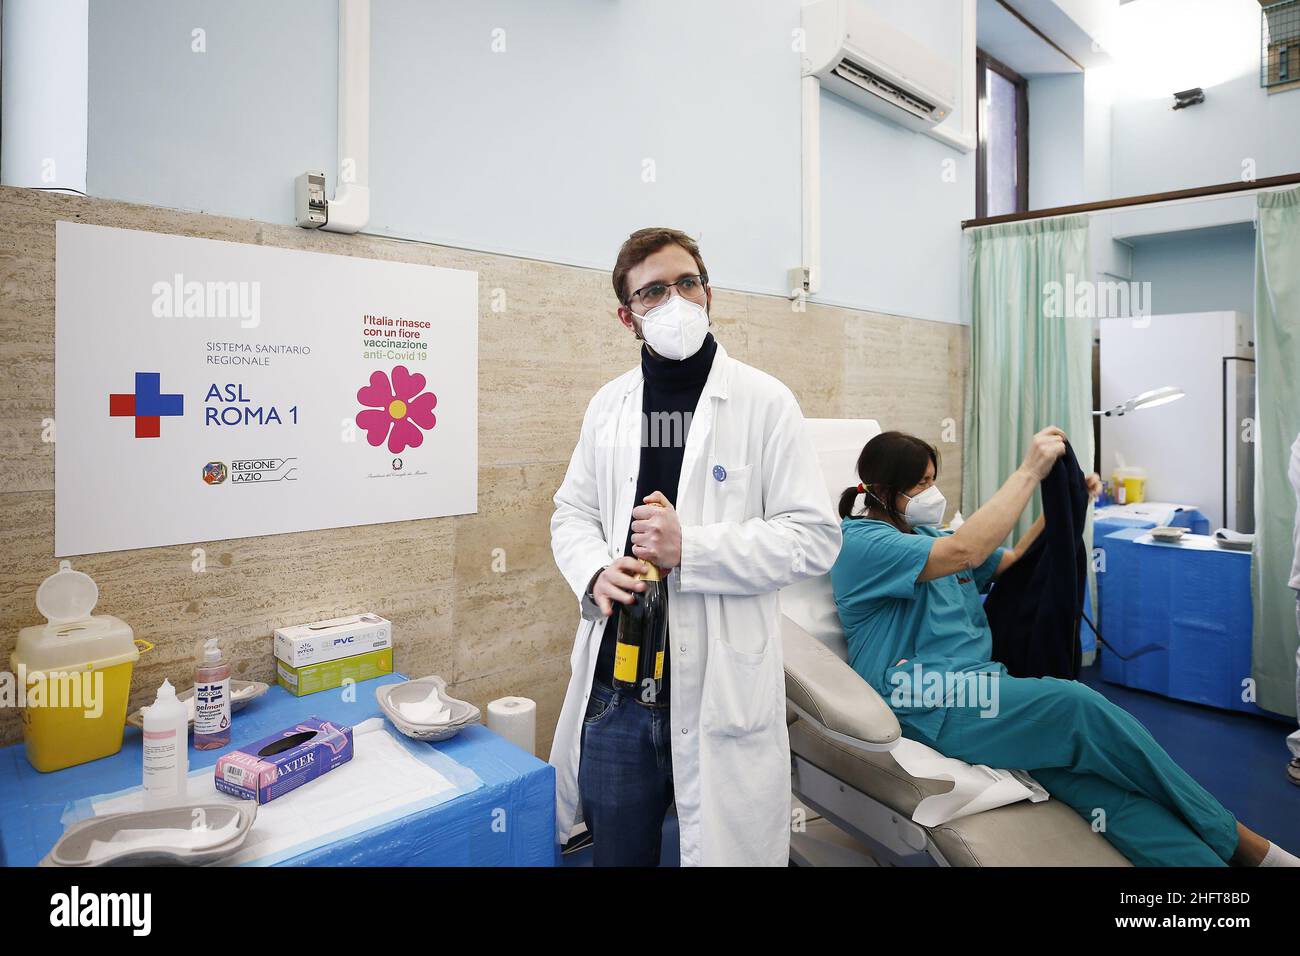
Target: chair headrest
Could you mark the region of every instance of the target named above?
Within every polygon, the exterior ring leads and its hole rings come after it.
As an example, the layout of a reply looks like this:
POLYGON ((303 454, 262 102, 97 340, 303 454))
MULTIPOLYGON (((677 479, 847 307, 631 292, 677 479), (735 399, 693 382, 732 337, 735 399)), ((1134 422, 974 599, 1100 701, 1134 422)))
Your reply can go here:
POLYGON ((837 507, 840 495, 846 487, 858 484, 856 464, 865 444, 883 431, 877 421, 868 419, 806 419, 806 426, 819 460, 833 510, 837 507))
MULTIPOLYGON (((832 510, 837 510, 840 495, 846 487, 857 483, 856 463, 864 445, 882 431, 876 420, 806 419, 806 425, 820 464, 832 510)), ((841 658, 847 660, 847 649, 834 601, 829 575, 822 575, 784 588, 780 593, 780 604, 782 612, 812 636, 827 646, 841 658)))

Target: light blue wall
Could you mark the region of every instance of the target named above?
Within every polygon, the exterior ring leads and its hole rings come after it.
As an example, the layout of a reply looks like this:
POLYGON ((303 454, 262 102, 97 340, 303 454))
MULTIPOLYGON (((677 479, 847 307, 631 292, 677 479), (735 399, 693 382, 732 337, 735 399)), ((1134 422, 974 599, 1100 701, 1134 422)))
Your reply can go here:
POLYGON ((1252 224, 1239 224, 1145 238, 1134 243, 1132 258, 1132 277, 1135 282, 1151 282, 1151 308, 1157 314, 1232 310, 1254 315, 1255 234, 1252 224))
MULTIPOLYGON (((1165 97, 1141 97, 1117 88, 1112 113, 1113 144, 1112 163, 1114 196, 1128 196, 1242 180, 1251 175, 1257 179, 1300 171, 1300 90, 1270 94, 1258 84, 1258 33, 1253 38, 1253 66, 1233 78, 1205 86, 1206 102, 1178 111, 1171 110, 1173 87, 1165 97)), ((1137 210, 1116 219, 1116 235, 1138 235, 1244 221, 1252 219, 1256 201, 1239 197, 1162 209, 1137 210)), ((1252 23, 1259 20, 1259 10, 1251 10, 1252 23)))
MULTIPOLYGON (((1082 136, 1083 188, 1075 201, 1131 196, 1300 171, 1300 90, 1271 95, 1259 86, 1259 6, 1246 0, 1148 0, 1126 8, 1118 23, 1127 33, 1116 46, 1116 65, 1087 73, 1084 80, 1082 136), (1173 91, 1199 84, 1205 88, 1206 102, 1182 110, 1172 111, 1173 91)), ((1254 196, 1237 196, 1175 205, 1133 208, 1092 217, 1094 271, 1153 282, 1157 312, 1196 311, 1212 307, 1252 311, 1254 196), (1109 243, 1111 234, 1127 244, 1109 243)), ((1078 180, 1075 149, 1057 120, 1078 124, 1074 85, 1067 76, 1030 79, 1031 199, 1040 208, 1066 198, 1078 180), (1044 160, 1056 163, 1045 175, 1044 160)))
POLYGON ((90 3, 87 184, 90 195, 280 223, 293 222, 293 178, 310 168, 334 169, 336 153, 337 4, 315 0, 230 0, 217 4, 192 0, 123 0, 90 3), (193 30, 205 30, 206 52, 191 52, 193 30))
POLYGON ((373 230, 458 245, 607 268, 623 238, 635 227, 659 223, 679 226, 700 238, 713 279, 720 285, 779 293, 799 254, 799 57, 790 47, 799 12, 794 4, 676 0, 654 4, 594 2, 431 4, 417 0, 380 0, 374 7, 373 230), (506 53, 491 53, 491 32, 505 29, 506 53), (716 42, 732 29, 735 42, 716 42), (652 161, 653 182, 642 176, 652 161))
MULTIPOLYGON (((373 0, 372 12, 371 232, 608 269, 622 237, 643 224, 670 223, 698 235, 717 285, 779 295, 800 255, 799 61, 791 40, 799 21, 799 0, 546 0, 373 0), (506 53, 491 52, 495 28, 505 30, 506 53), (654 161, 654 182, 642 181, 646 159, 654 161)), ((292 221, 292 179, 309 168, 324 168, 332 191, 336 162, 336 4, 328 0, 229 1, 123 0, 91 4, 88 190, 94 195, 282 223, 292 221), (191 30, 206 30, 207 53, 191 53, 191 30)), ((959 321, 960 220, 973 214, 973 159, 826 94, 823 98, 824 301, 945 321, 959 321), (951 159, 956 182, 945 182, 943 160, 951 159)), ((946 56, 959 52, 960 16, 955 0, 869 0, 876 11, 946 56)))
POLYGON ((1028 78, 1029 131, 1029 201, 1031 209, 1042 209, 1084 202, 1085 182, 1085 127, 1084 74, 1076 73, 1034 76, 1028 78))
POLYGON ((1114 108, 1114 186, 1121 196, 1241 180, 1246 161, 1252 161, 1256 179, 1300 171, 1300 90, 1271 94, 1259 86, 1258 73, 1252 72, 1206 90, 1206 102, 1176 112, 1170 108, 1173 99, 1118 99, 1114 108))
MULTIPOLYGON (((1111 99, 1109 89, 1096 70, 1085 73, 1040 75, 1028 77, 1030 158, 1030 208, 1041 209, 1111 198, 1111 99)), ((1112 277, 1129 275, 1129 247, 1112 241, 1114 216, 1095 216, 1090 219, 1090 258, 1094 279, 1108 281, 1112 277)))
MULTIPOLYGON (((823 284, 819 301, 888 313, 951 322, 962 322, 961 305, 964 263, 960 221, 975 216, 975 153, 966 154, 926 135, 909 131, 832 94, 821 94, 822 245, 823 284)), ((957 0, 868 0, 874 12, 954 64, 960 63, 961 23, 957 0)), ((960 104, 945 124, 961 128, 960 104)))
POLYGON ((823 134, 822 152, 823 284, 820 301, 894 314, 959 322, 963 270, 961 220, 974 216, 974 159, 927 136, 911 132, 825 92, 821 99, 823 134))

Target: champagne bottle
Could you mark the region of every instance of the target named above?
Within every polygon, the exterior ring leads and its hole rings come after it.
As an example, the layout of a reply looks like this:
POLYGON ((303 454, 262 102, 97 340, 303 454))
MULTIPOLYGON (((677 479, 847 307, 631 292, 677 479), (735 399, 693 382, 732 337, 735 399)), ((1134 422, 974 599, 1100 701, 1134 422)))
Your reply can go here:
POLYGON ((668 585, 656 566, 647 562, 649 570, 637 578, 646 582, 645 590, 634 593, 635 599, 632 604, 622 606, 619 617, 613 678, 615 687, 629 694, 635 694, 643 703, 656 704, 662 691, 668 627, 668 585))

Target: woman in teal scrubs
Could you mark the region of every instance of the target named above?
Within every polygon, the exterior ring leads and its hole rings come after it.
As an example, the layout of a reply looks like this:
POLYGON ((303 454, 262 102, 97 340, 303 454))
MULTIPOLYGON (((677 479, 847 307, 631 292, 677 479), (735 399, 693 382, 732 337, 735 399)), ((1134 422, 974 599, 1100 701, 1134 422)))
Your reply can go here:
POLYGON ((1000 572, 1014 563, 1042 529, 1041 517, 1014 549, 998 548, 1065 447, 1062 430, 1050 427, 1036 434, 1024 462, 995 495, 954 533, 938 530, 947 503, 934 485, 938 458, 933 448, 918 438, 890 431, 869 441, 857 463, 861 484, 844 492, 840 504, 844 545, 830 576, 853 667, 897 712, 904 735, 968 763, 1029 770, 1053 797, 1071 806, 1135 864, 1185 866, 1255 865, 1287 854, 1243 826, 1170 758, 1136 719, 1081 682, 1010 677, 991 657, 992 639, 979 596, 1000 572))

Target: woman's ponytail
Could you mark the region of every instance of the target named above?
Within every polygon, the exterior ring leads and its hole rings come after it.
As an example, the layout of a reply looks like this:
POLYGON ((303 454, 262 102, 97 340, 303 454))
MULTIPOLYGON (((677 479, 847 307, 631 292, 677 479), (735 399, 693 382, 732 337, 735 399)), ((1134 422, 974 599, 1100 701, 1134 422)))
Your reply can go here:
POLYGON ((839 516, 843 519, 851 517, 858 495, 863 494, 863 487, 860 483, 859 485, 846 488, 842 493, 839 501, 838 510, 839 516))

